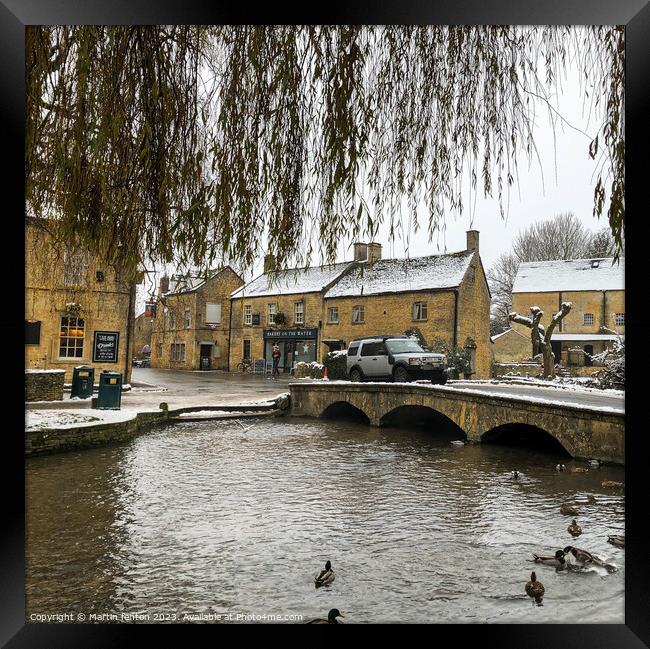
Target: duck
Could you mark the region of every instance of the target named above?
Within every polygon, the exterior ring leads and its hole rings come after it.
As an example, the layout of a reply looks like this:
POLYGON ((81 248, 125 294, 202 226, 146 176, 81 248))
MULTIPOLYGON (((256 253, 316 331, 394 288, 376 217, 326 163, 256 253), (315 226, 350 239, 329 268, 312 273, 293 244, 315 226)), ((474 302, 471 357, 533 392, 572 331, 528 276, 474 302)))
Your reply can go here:
POLYGON ((530 597, 534 598, 537 604, 540 605, 545 592, 545 588, 541 582, 537 580, 535 572, 532 572, 530 581, 526 583, 525 590, 530 597))
POLYGON ((566 466, 563 464, 557 464, 556 467, 556 471, 560 472, 566 470, 566 466))
POLYGON ((602 462, 600 460, 596 459, 589 459, 588 462, 593 468, 599 468, 602 464, 602 462))
POLYGON ((606 480, 601 483, 602 487, 623 487, 624 483, 623 482, 608 480, 606 480))
POLYGON ((565 515, 569 515, 576 516, 579 514, 579 510, 577 508, 566 503, 562 503, 560 507, 560 512, 565 515))
POLYGON ((621 535, 615 535, 611 536, 612 535, 608 536, 608 542, 613 545, 617 547, 624 548, 625 546, 625 536, 621 535))
POLYGON ((510 473, 512 473, 512 477, 515 479, 518 479, 520 474, 519 474, 518 470, 514 470, 510 473))
POLYGON ((307 624, 343 624, 340 622, 335 618, 340 617, 345 617, 338 609, 334 608, 329 611, 327 619, 321 618, 316 618, 307 622, 307 624))
POLYGON ((555 567, 558 569, 562 569, 566 567, 566 561, 564 557, 565 553, 563 550, 557 550, 554 557, 542 557, 538 555, 533 553, 534 561, 536 563, 541 563, 541 564, 555 567))
POLYGON ((318 587, 331 584, 334 580, 335 576, 332 568, 330 560, 328 560, 325 565, 325 569, 321 571, 317 577, 315 577, 315 583, 316 587, 318 587))
POLYGON ((589 471, 590 470, 584 467, 572 467, 570 470, 571 473, 588 473, 589 471))
POLYGON ((570 534, 575 537, 579 536, 582 532, 581 528, 577 523, 575 519, 573 519, 571 525, 569 525, 567 529, 570 534))
POLYGON ((608 564, 599 558, 585 550, 573 547, 574 546, 566 546, 564 550, 565 555, 570 553, 579 563, 586 564, 594 564, 603 567, 608 570, 608 572, 616 571, 616 567, 610 564, 608 564))
POLYGON ((450 442, 453 445, 460 446, 464 446, 465 444, 465 442, 461 440, 454 440, 450 442))

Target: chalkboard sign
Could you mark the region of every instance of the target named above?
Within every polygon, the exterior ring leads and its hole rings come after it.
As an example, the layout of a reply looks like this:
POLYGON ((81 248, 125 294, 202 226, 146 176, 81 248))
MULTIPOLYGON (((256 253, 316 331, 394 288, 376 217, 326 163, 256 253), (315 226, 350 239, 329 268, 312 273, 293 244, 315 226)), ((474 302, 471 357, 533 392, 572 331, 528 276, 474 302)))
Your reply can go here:
POLYGON ((93 362, 112 363, 117 363, 119 344, 119 332, 96 331, 94 332, 93 355, 93 362))
POLYGON ((253 368, 254 373, 264 373, 265 371, 265 367, 266 363, 265 359, 261 358, 263 359, 255 359, 254 364, 254 370, 253 368))

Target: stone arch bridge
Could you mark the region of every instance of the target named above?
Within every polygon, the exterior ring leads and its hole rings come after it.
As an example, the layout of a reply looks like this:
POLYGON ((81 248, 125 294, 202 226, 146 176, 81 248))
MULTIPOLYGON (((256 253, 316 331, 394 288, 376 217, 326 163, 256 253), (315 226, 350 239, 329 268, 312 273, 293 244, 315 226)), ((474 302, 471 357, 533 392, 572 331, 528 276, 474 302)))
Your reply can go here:
POLYGON ((373 426, 381 426, 390 422, 396 412, 429 412, 433 415, 450 420, 464 432, 468 441, 476 443, 485 441, 499 431, 516 428, 520 431, 543 431, 556 440, 573 457, 580 459, 595 458, 605 462, 624 464, 625 433, 623 413, 567 404, 547 403, 512 396, 472 393, 464 390, 420 384, 411 384, 327 382, 290 384, 291 398, 291 414, 295 416, 326 417, 334 412, 356 414, 373 426))

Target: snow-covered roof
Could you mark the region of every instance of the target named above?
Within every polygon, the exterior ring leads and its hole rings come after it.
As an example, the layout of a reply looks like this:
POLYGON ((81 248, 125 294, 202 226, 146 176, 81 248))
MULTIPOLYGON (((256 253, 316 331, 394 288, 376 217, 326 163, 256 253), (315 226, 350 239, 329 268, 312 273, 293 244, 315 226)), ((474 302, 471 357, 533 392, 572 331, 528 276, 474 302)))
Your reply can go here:
POLYGON ((447 289, 459 286, 472 258, 473 251, 463 251, 456 253, 406 259, 381 259, 374 262, 372 266, 364 265, 351 271, 326 292, 325 298, 375 295, 388 293, 447 289))
MULTIPOLYGON (((568 333, 553 333, 551 336, 551 340, 556 341, 602 341, 617 340, 619 336, 611 334, 568 333)), ((625 336, 621 335, 622 339, 625 336)))
POLYGON ((624 290, 624 258, 620 259, 620 264, 613 264, 613 258, 593 258, 587 259, 529 262, 521 263, 513 286, 512 293, 575 291, 583 291, 624 290))
POLYGON ((510 328, 498 334, 491 336, 491 341, 493 342, 495 341, 506 334, 508 334, 512 333, 520 336, 526 338, 522 333, 514 329, 510 328))
POLYGON ((232 298, 296 294, 319 292, 345 272, 353 262, 344 262, 336 264, 306 268, 284 270, 265 273, 252 280, 231 294, 232 298))

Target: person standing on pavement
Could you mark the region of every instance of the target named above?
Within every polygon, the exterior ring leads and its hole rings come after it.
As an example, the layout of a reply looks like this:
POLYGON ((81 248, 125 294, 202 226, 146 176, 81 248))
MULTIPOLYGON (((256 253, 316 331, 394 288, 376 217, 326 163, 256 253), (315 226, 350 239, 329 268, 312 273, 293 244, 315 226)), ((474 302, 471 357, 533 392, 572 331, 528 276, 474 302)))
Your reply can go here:
POLYGON ((279 374, 279 370, 278 368, 281 355, 280 349, 277 343, 273 347, 272 355, 273 367, 272 374, 272 378, 275 379, 279 374))

